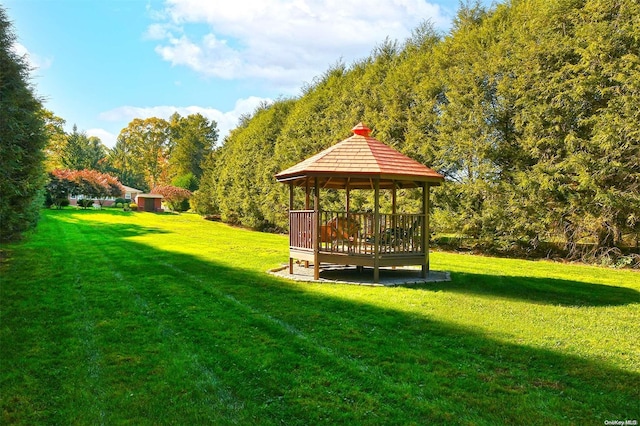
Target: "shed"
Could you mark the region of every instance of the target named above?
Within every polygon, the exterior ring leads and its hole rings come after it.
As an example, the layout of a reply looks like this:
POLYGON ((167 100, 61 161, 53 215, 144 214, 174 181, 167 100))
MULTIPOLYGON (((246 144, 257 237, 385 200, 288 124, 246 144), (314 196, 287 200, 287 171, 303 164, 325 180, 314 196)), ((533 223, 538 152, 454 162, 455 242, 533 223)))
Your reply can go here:
POLYGON ((135 201, 138 207, 138 211, 153 212, 163 212, 162 203, 163 196, 160 194, 138 194, 135 199, 135 201))
POLYGON ((370 129, 360 122, 352 130, 352 136, 305 160, 279 173, 275 177, 278 181, 289 185, 289 230, 290 244, 289 271, 293 273, 293 259, 314 263, 314 279, 318 280, 322 262, 374 268, 374 282, 379 282, 379 267, 421 265, 423 277, 427 277, 429 270, 429 197, 431 187, 440 185, 444 180, 444 176, 408 157, 370 136, 370 129), (396 212, 396 191, 403 188, 422 188, 422 206, 420 214, 396 212), (320 206, 321 190, 327 188, 345 190, 345 209, 341 211, 321 211, 320 206), (365 189, 374 191, 374 212, 359 212, 350 210, 350 193, 351 189, 365 189), (294 210, 294 187, 305 188, 305 209, 294 210), (381 191, 391 191, 392 204, 390 212, 380 212, 381 191), (313 207, 309 200, 313 195, 313 207))

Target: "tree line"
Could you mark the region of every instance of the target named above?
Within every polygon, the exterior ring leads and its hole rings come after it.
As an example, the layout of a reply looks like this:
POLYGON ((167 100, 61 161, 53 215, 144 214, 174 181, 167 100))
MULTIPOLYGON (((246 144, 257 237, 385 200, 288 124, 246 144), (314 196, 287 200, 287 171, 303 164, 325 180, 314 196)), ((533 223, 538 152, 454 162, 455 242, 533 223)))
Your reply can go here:
POLYGON ((47 170, 95 170, 116 176, 122 184, 146 191, 158 186, 171 184, 190 190, 196 189, 202 173, 202 164, 205 158, 213 152, 218 136, 217 123, 208 119, 200 114, 195 114, 184 117, 175 112, 168 120, 155 117, 144 119, 137 118, 131 121, 126 128, 122 129, 113 148, 106 147, 98 137, 88 136, 74 125, 72 131, 68 133, 64 131, 65 120, 46 111, 46 124, 49 135, 48 143, 45 149, 47 170))
MULTIPOLYGON (((640 229, 640 124, 640 4, 632 0, 513 0, 487 8, 478 3, 461 5, 449 34, 438 33, 428 22, 415 29, 411 37, 402 43, 387 40, 375 48, 369 57, 348 65, 338 62, 302 90, 301 95, 258 107, 252 115, 244 117, 218 150, 206 161, 199 189, 193 197, 193 206, 203 214, 219 213, 223 219, 259 228, 287 228, 288 189, 274 181, 274 174, 349 136, 351 127, 361 120, 373 129, 373 136, 445 175, 447 183, 433 191, 433 224, 436 231, 471 240, 485 248, 538 251, 544 242, 560 241, 566 256, 592 259, 629 246, 637 252, 640 229)), ((404 207, 410 209, 416 195, 406 190, 404 207)), ((366 208, 370 195, 362 194, 360 206, 366 208)), ((329 204, 339 199, 329 196, 329 204)))

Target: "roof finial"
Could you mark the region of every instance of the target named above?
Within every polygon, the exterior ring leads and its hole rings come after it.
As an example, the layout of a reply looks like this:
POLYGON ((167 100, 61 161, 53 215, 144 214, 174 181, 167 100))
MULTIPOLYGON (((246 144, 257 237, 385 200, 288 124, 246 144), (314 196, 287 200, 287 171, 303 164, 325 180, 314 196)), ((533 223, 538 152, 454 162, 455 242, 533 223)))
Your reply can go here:
POLYGON ((370 136, 371 131, 363 122, 359 122, 352 130, 352 132, 357 135, 368 137, 370 136))

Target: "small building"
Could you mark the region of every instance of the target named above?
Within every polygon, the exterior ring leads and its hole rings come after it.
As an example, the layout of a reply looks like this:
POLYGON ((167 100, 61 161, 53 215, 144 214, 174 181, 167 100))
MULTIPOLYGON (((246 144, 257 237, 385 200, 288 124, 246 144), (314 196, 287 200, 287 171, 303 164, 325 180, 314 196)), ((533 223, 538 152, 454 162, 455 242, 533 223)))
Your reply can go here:
POLYGON ((137 210, 147 212, 163 212, 162 203, 163 196, 160 194, 145 194, 141 193, 136 196, 135 201, 137 205, 137 210))
POLYGON ((370 130, 361 122, 352 129, 354 135, 311 157, 279 173, 275 177, 279 182, 288 184, 290 189, 289 212, 289 227, 290 243, 289 270, 293 274, 293 260, 297 259, 314 264, 314 280, 319 279, 321 262, 374 268, 374 282, 379 282, 379 267, 418 265, 422 267, 422 275, 426 278, 429 272, 429 196, 431 187, 440 185, 444 180, 444 176, 408 157, 370 136, 370 130), (405 188, 420 188, 422 195, 421 211, 417 213, 398 212, 396 208, 396 190, 405 188), (320 207, 321 189, 345 190, 345 209, 341 211, 323 211, 320 207), (374 194, 374 212, 352 211, 350 204, 350 193, 352 189, 372 190, 374 194), (303 209, 294 209, 294 187, 304 188, 306 197, 303 209), (391 191, 391 211, 380 211, 381 191, 391 191))

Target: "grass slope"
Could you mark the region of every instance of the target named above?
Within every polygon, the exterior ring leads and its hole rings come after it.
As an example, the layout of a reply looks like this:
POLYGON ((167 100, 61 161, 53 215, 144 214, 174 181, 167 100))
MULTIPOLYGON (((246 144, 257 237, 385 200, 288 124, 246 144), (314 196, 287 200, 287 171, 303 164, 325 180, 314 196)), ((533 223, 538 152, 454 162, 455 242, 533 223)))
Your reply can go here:
POLYGON ((640 419, 640 356, 637 342, 640 335, 640 273, 574 265, 438 253, 432 254, 432 268, 452 271, 452 282, 412 288, 382 288, 294 283, 268 276, 265 271, 287 260, 287 238, 234 228, 186 215, 64 210, 46 211, 37 231, 24 243, 2 247, 10 253, 1 268, 0 299, 0 402, 3 424, 194 424, 434 424, 600 424, 609 419, 640 419))

